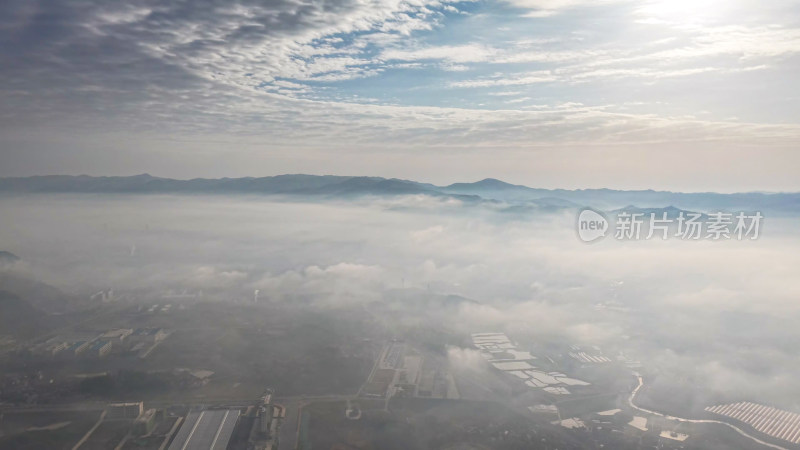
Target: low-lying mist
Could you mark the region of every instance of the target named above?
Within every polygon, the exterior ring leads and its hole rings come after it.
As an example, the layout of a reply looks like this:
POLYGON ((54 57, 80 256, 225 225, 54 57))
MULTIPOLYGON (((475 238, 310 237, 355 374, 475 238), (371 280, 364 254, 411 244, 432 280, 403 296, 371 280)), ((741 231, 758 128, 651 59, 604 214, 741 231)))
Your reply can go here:
MULTIPOLYGON (((657 376, 652 380, 654 392, 682 386, 694 394, 686 400, 703 405, 707 397, 754 398, 790 407, 799 407, 800 385, 796 377, 800 368, 794 344, 800 336, 795 324, 800 315, 800 283, 795 276, 800 265, 800 238, 797 218, 766 218, 760 239, 753 241, 659 241, 620 242, 609 239, 590 245, 579 242, 574 231, 575 211, 566 209, 559 212, 513 211, 493 203, 462 203, 455 199, 423 196, 369 197, 353 200, 302 201, 296 198, 227 196, 24 195, 0 197, 0 250, 10 251, 22 258, 9 271, 51 284, 82 298, 102 289, 113 289, 116 294, 201 293, 207 301, 251 301, 257 289, 260 302, 293 302, 321 310, 351 307, 405 296, 456 295, 474 300, 446 310, 433 311, 418 320, 440 320, 455 332, 502 331, 530 342, 563 342, 626 347, 657 376)), ((462 363, 473 360, 468 349, 453 354, 462 363)))

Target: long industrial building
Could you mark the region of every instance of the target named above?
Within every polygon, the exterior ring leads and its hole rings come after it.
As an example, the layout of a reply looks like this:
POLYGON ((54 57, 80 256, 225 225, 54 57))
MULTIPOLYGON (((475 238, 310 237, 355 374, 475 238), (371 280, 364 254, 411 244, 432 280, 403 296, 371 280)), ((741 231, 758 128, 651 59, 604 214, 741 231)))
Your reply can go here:
POLYGON ((228 444, 239 416, 239 410, 233 409, 208 410, 189 413, 168 450, 225 450, 228 444))

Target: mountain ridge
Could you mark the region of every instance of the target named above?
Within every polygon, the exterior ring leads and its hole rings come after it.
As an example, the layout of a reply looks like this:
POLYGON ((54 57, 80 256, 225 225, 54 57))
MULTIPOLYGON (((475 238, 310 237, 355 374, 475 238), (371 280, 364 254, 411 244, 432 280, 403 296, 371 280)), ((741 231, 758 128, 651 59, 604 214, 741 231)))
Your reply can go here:
POLYGON ((176 179, 156 177, 146 173, 132 176, 46 175, 26 177, 0 177, 0 192, 13 193, 50 193, 205 194, 254 194, 344 197, 368 195, 421 195, 453 197, 469 202, 496 201, 547 206, 553 208, 565 208, 585 206, 616 209, 631 205, 642 207, 660 207, 673 206, 683 209, 698 209, 719 208, 723 209, 800 211, 800 193, 785 193, 742 192, 736 193, 697 192, 690 193, 652 190, 621 190, 601 188, 569 190, 536 188, 509 183, 495 178, 486 178, 472 183, 457 183, 441 186, 406 179, 360 176, 290 174, 261 177, 176 179))

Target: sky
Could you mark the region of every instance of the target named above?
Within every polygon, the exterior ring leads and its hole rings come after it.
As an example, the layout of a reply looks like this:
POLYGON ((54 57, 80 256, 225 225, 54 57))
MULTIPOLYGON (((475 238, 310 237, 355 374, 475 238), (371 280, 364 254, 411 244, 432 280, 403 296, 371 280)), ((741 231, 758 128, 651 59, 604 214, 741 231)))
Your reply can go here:
POLYGON ((10 0, 0 3, 0 176, 55 174, 128 175, 141 173, 178 178, 270 175, 296 173, 388 176, 442 184, 493 177, 536 187, 654 189, 689 191, 799 191, 800 101, 795 79, 800 68, 800 2, 781 0, 509 0, 487 1, 413 0, 311 0, 131 2, 10 0))

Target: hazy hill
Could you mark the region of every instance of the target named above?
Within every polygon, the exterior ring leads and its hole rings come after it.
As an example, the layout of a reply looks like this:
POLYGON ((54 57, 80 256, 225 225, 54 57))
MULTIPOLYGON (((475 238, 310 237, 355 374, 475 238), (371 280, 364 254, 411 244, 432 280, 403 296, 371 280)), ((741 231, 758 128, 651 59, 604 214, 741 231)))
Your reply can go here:
POLYGON ((27 301, 8 291, 0 290, 0 334, 6 334, 18 337, 31 337, 53 327, 58 323, 58 319, 34 307, 27 301))
MULTIPOLYGON (((630 214, 643 214, 643 218, 648 219, 653 213, 657 219, 661 219, 665 213, 667 218, 674 220, 678 218, 682 212, 686 218, 690 214, 695 214, 698 212, 680 209, 673 206, 669 206, 664 208, 642 208, 631 205, 610 212, 617 214, 623 212, 630 214)), ((702 218, 707 216, 701 213, 702 218)))
POLYGON ((9 271, 4 270, 0 272, 0 290, 8 293, 28 303, 33 308, 44 313, 51 314, 61 314, 81 309, 86 306, 86 301, 71 295, 65 293, 57 288, 42 282, 27 278, 9 271))
POLYGON ((451 196, 467 201, 500 201, 517 204, 518 209, 537 208, 557 209, 587 206, 610 210, 632 205, 643 208, 661 208, 673 206, 679 209, 705 211, 719 209, 795 213, 800 212, 800 193, 762 193, 756 192, 725 194, 719 193, 687 193, 647 190, 585 189, 581 190, 543 189, 511 184, 491 178, 472 183, 457 183, 446 186, 439 186, 407 180, 371 177, 323 176, 297 174, 261 177, 180 180, 155 177, 144 174, 128 177, 54 176, 40 176, 20 178, 0 178, 0 192, 18 193, 164 193, 299 195, 337 197, 369 195, 382 196, 421 194, 436 196, 451 196))
POLYGON ((13 264, 21 259, 8 251, 0 251, 0 335, 7 334, 18 337, 27 338, 61 325, 65 322, 66 318, 62 314, 76 311, 86 306, 86 302, 45 283, 34 280, 15 272, 13 264))
POLYGON ((800 193, 764 193, 754 192, 723 194, 710 192, 704 193, 686 193, 665 191, 641 190, 585 189, 574 190, 554 189, 540 189, 506 183, 495 179, 487 179, 473 183, 458 183, 440 188, 444 192, 458 194, 469 194, 509 201, 519 201, 540 200, 544 198, 552 198, 583 206, 590 206, 602 209, 621 209, 630 205, 636 205, 643 208, 656 208, 673 207, 686 210, 696 209, 705 210, 711 209, 734 210, 789 211, 800 212, 800 193))

